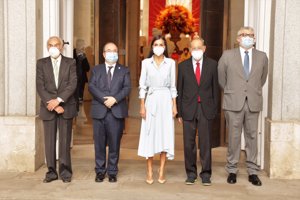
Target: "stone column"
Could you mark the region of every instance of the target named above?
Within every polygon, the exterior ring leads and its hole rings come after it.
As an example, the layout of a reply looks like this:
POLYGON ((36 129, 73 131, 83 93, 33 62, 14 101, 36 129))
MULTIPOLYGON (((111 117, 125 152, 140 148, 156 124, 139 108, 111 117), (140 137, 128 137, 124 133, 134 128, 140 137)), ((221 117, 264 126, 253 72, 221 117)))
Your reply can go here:
POLYGON ((271 178, 300 179, 300 86, 300 25, 298 27, 300 15, 300 1, 296 0, 274 0, 272 4, 271 29, 270 47, 269 86, 268 112, 265 124, 265 130, 266 134, 265 143, 265 168, 271 178))
MULTIPOLYGON (((266 52, 266 53, 269 58, 270 32, 271 14, 271 10, 272 0, 245 0, 244 25, 253 27, 255 31, 256 41, 256 47, 258 50, 266 52)), ((268 93, 268 82, 267 80, 263 87, 263 109, 259 116, 258 131, 258 147, 257 164, 260 165, 261 169, 264 169, 264 145, 265 131, 264 122, 267 115, 268 93)), ((242 149, 244 149, 245 145, 244 139, 242 139, 242 149)))
MULTIPOLYGON (((4 51, 4 45, 5 39, 4 32, 4 28, 1 28, 0 31, 0 116, 3 116, 5 112, 5 102, 3 97, 5 96, 5 89, 4 91, 5 85, 5 71, 4 66, 5 68, 4 51)), ((4 27, 4 1, 1 1, 0 4, 0 27, 4 27)))
POLYGON ((41 22, 41 3, 38 1, 14 0, 3 0, 0 4, 0 22, 1 26, 0 35, 0 85, 1 89, 0 110, 0 144, 1 148, 0 155, 0 170, 34 171, 44 163, 43 140, 43 136, 41 130, 41 124, 36 115, 37 107, 37 99, 35 83, 35 68, 37 56, 37 42, 41 42, 39 33, 41 33, 38 27, 41 22))
POLYGON ((141 67, 139 61, 139 35, 140 13, 140 1, 138 0, 131 0, 126 2, 126 55, 126 65, 130 67, 131 83, 133 88, 134 87, 138 85, 138 78, 136 75, 139 67, 140 68, 141 67))

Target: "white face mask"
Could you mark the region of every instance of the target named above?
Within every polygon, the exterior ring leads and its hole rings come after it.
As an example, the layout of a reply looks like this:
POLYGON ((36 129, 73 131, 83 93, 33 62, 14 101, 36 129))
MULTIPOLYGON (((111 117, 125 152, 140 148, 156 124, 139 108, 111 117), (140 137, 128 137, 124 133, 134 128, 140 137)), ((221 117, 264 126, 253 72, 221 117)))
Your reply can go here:
POLYGON ((55 47, 50 47, 49 49, 49 53, 52 58, 55 59, 59 57, 60 53, 59 49, 55 47))
POLYGON ((106 52, 105 59, 108 63, 116 63, 118 59, 118 53, 116 52, 106 52))
POLYGON ((241 46, 247 49, 252 48, 254 44, 254 38, 247 36, 246 37, 242 37, 241 40, 241 46))
POLYGON ((203 56, 203 52, 204 54, 203 50, 193 50, 192 53, 191 52, 193 58, 197 61, 201 60, 203 56))
POLYGON ((156 56, 160 56, 164 53, 165 49, 165 48, 160 46, 156 46, 153 48, 153 52, 156 56))

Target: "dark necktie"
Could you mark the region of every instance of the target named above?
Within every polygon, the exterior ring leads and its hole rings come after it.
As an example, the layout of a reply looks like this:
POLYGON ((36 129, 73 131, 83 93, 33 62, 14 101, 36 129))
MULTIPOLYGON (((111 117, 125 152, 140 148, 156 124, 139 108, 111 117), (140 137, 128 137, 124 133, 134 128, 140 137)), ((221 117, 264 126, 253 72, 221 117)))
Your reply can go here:
POLYGON ((249 57, 248 53, 250 52, 246 51, 245 50, 244 61, 244 68, 246 79, 250 78, 249 77, 249 57))
POLYGON ((111 85, 112 75, 111 71, 113 67, 114 66, 108 66, 109 69, 108 72, 107 76, 108 84, 109 89, 111 85))
MULTIPOLYGON (((201 73, 200 68, 200 64, 198 61, 196 64, 196 68, 195 72, 196 78, 198 85, 200 85, 201 73)), ((200 102, 200 96, 198 96, 198 102, 200 102)))

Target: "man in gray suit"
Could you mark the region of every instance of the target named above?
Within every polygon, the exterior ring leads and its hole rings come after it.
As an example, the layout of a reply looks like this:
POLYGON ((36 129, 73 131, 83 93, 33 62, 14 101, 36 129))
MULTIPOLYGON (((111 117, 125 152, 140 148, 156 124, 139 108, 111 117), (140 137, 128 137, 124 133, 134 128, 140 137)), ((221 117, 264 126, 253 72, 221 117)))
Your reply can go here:
POLYGON ((50 56, 45 58, 40 59, 37 61, 36 72, 36 83, 37 91, 41 99, 40 110, 40 117, 43 121, 44 128, 45 146, 46 159, 48 170, 45 177, 44 182, 47 183, 58 179, 58 176, 56 168, 56 142, 57 130, 59 130, 59 174, 63 182, 70 182, 72 175, 70 148, 73 118, 77 115, 76 104, 76 100, 74 97, 74 93, 77 85, 76 66, 74 59, 65 57, 61 54, 63 47, 63 42, 59 37, 53 36, 48 39, 47 46, 50 56))
POLYGON ((127 98, 130 92, 131 87, 129 69, 121 64, 117 63, 118 59, 118 48, 114 43, 108 42, 103 49, 103 55, 105 59, 105 63, 95 66, 91 72, 91 76, 89 84, 89 90, 93 97, 91 111, 91 115, 93 119, 93 128, 95 152, 95 165, 96 163, 95 171, 96 173, 95 182, 103 182, 106 173, 108 174, 109 182, 117 182, 118 166, 120 146, 121 139, 124 127, 124 120, 128 115, 128 111, 127 98), (106 156, 106 146, 108 146, 108 158, 106 163, 107 154, 106 156))
POLYGON ((259 168, 257 164, 257 134, 259 113, 262 109, 262 88, 266 80, 268 71, 268 59, 265 53, 257 50, 253 47, 255 42, 254 30, 250 27, 241 27, 237 35, 237 40, 239 43, 239 48, 225 51, 219 61, 218 68, 219 85, 224 89, 223 107, 227 126, 229 131, 227 161, 226 170, 229 174, 227 181, 230 185, 236 183, 236 175, 238 171, 237 166, 239 160, 241 145, 241 137, 242 129, 244 129, 246 158, 246 162, 248 174, 248 181, 257 186, 263 185, 257 175, 259 168))

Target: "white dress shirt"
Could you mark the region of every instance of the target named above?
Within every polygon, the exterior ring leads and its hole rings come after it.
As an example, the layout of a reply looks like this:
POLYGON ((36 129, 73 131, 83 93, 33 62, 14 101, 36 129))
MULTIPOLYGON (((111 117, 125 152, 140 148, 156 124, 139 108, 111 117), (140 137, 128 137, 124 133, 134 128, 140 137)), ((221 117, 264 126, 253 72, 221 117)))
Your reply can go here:
MULTIPOLYGON (((59 57, 55 59, 51 57, 52 67, 53 67, 53 71, 54 73, 55 62, 56 60, 56 64, 58 68, 58 73, 60 70, 60 66, 62 57, 60 54, 59 57)), ((64 100, 59 97, 57 97, 57 100, 60 102, 64 102, 64 100)), ((59 72, 58 75, 59 77, 59 72)), ((57 79, 59 78, 58 76, 57 79)), ((55 74, 54 75, 55 77, 55 74)))
POLYGON ((108 75, 109 67, 110 66, 112 66, 111 73, 112 76, 110 77, 113 77, 114 72, 116 64, 117 63, 111 64, 111 65, 105 62, 106 68, 106 72, 108 75))
POLYGON ((203 56, 200 61, 196 61, 193 57, 192 60, 193 64, 194 74, 196 73, 196 70, 197 64, 195 63, 199 62, 200 64, 200 76, 202 72, 203 58, 203 56))

